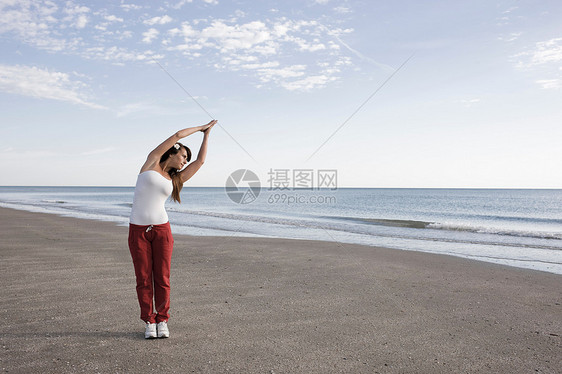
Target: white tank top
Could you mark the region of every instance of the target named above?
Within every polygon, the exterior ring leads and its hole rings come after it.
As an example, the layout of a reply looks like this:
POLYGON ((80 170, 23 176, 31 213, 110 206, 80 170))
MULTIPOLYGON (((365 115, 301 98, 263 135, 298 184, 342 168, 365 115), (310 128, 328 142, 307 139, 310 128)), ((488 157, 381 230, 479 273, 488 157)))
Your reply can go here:
POLYGON ((163 224, 168 222, 168 216, 165 207, 166 199, 171 195, 173 188, 172 181, 167 179, 158 172, 153 170, 148 170, 138 175, 134 193, 133 204, 130 217, 130 223, 138 225, 150 225, 163 224))

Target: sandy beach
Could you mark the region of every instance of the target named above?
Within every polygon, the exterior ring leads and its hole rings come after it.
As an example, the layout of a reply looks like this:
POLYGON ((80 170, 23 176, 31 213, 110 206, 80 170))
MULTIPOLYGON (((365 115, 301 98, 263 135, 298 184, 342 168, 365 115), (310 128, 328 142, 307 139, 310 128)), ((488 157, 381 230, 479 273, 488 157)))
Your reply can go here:
POLYGON ((141 373, 145 372, 200 373, 557 373, 562 366, 562 277, 554 274, 514 268, 439 255, 327 242, 253 238, 176 236, 172 267, 171 338, 145 341, 136 298, 134 272, 127 246, 127 228, 105 223, 0 208, 2 308, 1 369, 11 373, 141 373))

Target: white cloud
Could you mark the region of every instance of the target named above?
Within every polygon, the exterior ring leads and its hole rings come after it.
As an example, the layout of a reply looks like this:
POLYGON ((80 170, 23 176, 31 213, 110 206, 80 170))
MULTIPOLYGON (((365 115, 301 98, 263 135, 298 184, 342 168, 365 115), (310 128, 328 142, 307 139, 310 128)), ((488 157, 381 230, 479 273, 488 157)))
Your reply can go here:
POLYGON ((529 50, 513 56, 513 58, 518 59, 516 67, 521 68, 527 68, 539 65, 551 63, 557 63, 562 61, 562 38, 554 38, 546 41, 537 42, 533 48, 529 50))
POLYGON ((73 4, 71 1, 66 1, 66 6, 63 10, 63 12, 69 15, 74 15, 86 13, 90 12, 90 8, 83 6, 73 4))
POLYGON ((471 99, 466 99, 456 100, 456 102, 457 102, 468 108, 471 107, 475 104, 479 103, 481 99, 477 98, 473 98, 471 99))
POLYGON ((240 25, 228 25, 222 21, 214 21, 210 26, 201 30, 199 37, 203 44, 213 47, 217 47, 223 52, 227 52, 240 49, 249 49, 266 41, 272 38, 265 24, 260 21, 255 21, 240 25))
POLYGON ((72 26, 82 30, 86 25, 90 19, 85 15, 90 12, 90 8, 83 6, 73 4, 71 1, 67 1, 63 10, 63 14, 64 13, 68 15, 62 20, 65 21, 70 22, 72 26))
POLYGON ((137 5, 133 4, 120 4, 120 7, 125 11, 138 10, 142 9, 142 6, 137 5))
POLYGON ((50 29, 60 23, 54 15, 58 10, 57 4, 50 2, 39 3, 31 2, 0 2, 0 34, 5 33, 12 33, 18 36, 19 39, 43 49, 54 51, 68 50, 73 47, 73 43, 62 40, 53 36, 50 29))
POLYGON ((172 6, 173 7, 171 8, 178 9, 182 8, 185 4, 191 3, 194 1, 192 0, 181 0, 180 2, 172 6))
POLYGON ((152 26, 153 25, 163 25, 172 22, 173 20, 170 16, 166 15, 162 16, 157 16, 144 21, 143 22, 144 24, 152 26))
POLYGON ((88 22, 89 21, 87 16, 83 15, 79 15, 76 20, 74 24, 75 27, 79 29, 81 29, 85 27, 88 22))
POLYGON ((342 6, 337 6, 339 7, 335 7, 334 10, 336 13, 343 14, 347 14, 352 12, 350 8, 342 6))
POLYGON ((84 50, 82 54, 85 58, 105 60, 117 65, 123 66, 125 62, 144 61, 148 61, 151 57, 156 58, 160 58, 161 56, 155 54, 151 51, 140 52, 138 51, 132 51, 126 48, 115 46, 109 47, 91 47, 84 50))
MULTIPOLYGON (((332 36, 343 46, 349 51, 361 59, 369 62, 381 69, 387 71, 387 72, 394 71, 394 69, 388 65, 379 62, 363 54, 350 46, 341 39, 339 35, 343 33, 349 33, 353 30, 348 29, 344 30, 329 30, 325 26, 321 26, 332 36)), ((333 45, 330 46, 333 48, 333 45)))
POLYGON ((114 15, 108 15, 110 16, 105 16, 104 19, 110 22, 122 22, 125 20, 122 18, 118 17, 114 15))
MULTIPOLYGON (((237 9, 225 18, 197 19, 181 23, 166 14, 155 16, 147 10, 140 20, 134 17, 125 19, 115 9, 120 12, 151 8, 132 4, 119 4, 110 9, 91 9, 72 1, 58 3, 42 0, 15 1, 9 4, 0 0, 0 33, 9 33, 23 43, 48 51, 75 55, 88 59, 97 59, 120 65, 136 61, 148 61, 156 53, 166 51, 173 55, 225 71, 239 71, 248 73, 256 85, 262 86, 267 83, 283 87, 282 82, 291 82, 313 76, 312 82, 328 81, 317 77, 337 77, 341 72, 343 65, 338 67, 348 51, 369 61, 369 59, 347 45, 338 37, 354 30, 323 26, 316 21, 293 20, 283 17, 247 20, 251 16, 237 9), (160 49, 154 52, 137 51, 138 45, 130 42, 133 35, 146 44, 151 44, 160 49), (330 68, 320 68, 321 62, 326 62, 330 68), (145 29, 137 30, 144 25, 148 25, 145 29), (296 65, 304 68, 295 69, 296 65)), ((167 7, 180 7, 193 1, 180 1, 167 7)), ((200 4, 217 4, 216 0, 196 0, 200 4)), ((287 87, 310 87, 309 83, 297 85, 287 85, 287 87)))
POLYGON ((207 47, 217 49, 222 52, 227 53, 238 50, 248 50, 266 55, 277 53, 281 44, 295 44, 303 51, 316 51, 328 48, 316 36, 311 40, 306 40, 312 35, 319 35, 323 33, 315 23, 306 21, 296 22, 283 19, 268 25, 262 21, 256 21, 240 24, 231 24, 224 20, 214 20, 210 26, 197 30, 191 24, 184 22, 181 29, 175 28, 168 31, 171 36, 183 36, 186 41, 191 40, 207 47), (313 30, 302 31, 307 27, 313 30), (291 33, 301 35, 297 36, 290 35, 291 33))
POLYGON ((277 67, 281 64, 277 61, 271 61, 263 63, 245 64, 241 65, 241 68, 248 69, 268 69, 277 67))
POLYGON ((103 22, 105 23, 98 24, 94 26, 94 29, 98 30, 102 32, 106 32, 107 30, 108 24, 107 22, 103 22))
POLYGON ((262 81, 267 82, 281 78, 290 78, 301 77, 305 75, 306 65, 295 65, 281 68, 270 68, 258 67, 258 72, 262 81))
POLYGON ((503 27, 510 24, 512 21, 512 16, 516 15, 515 14, 511 14, 519 8, 516 6, 501 12, 501 14, 495 19, 497 20, 496 25, 500 27, 503 27))
POLYGON ((534 81, 544 89, 559 89, 561 85, 560 73, 562 58, 562 38, 559 37, 535 43, 534 47, 526 51, 513 56, 512 59, 516 60, 515 68, 540 75, 542 76, 534 81))
MULTIPOLYGON (((171 6, 174 9, 181 9, 184 5, 188 4, 193 3, 193 0, 182 0, 176 4, 171 6)), ((212 5, 216 5, 218 4, 218 0, 203 0, 204 3, 212 5)))
POLYGON ((508 9, 503 12, 504 14, 508 14, 519 8, 518 6, 514 6, 516 7, 512 7, 508 9))
POLYGON ((142 41, 145 43, 152 43, 153 40, 159 35, 159 31, 153 28, 151 28, 142 34, 143 38, 142 41))
POLYGON ((117 36, 119 40, 128 39, 132 37, 133 35, 134 34, 130 31, 128 30, 124 31, 118 31, 116 32, 116 36, 117 36))
POLYGON ((511 42, 517 40, 522 34, 522 32, 513 32, 506 36, 502 36, 498 37, 498 40, 502 41, 511 42))
POLYGON ((540 85, 543 89, 561 89, 562 87, 562 79, 549 79, 545 80, 537 80, 536 83, 540 85))
POLYGON ((299 91, 309 91, 313 89, 325 86, 328 83, 337 79, 336 77, 332 77, 324 75, 317 75, 315 76, 309 76, 305 78, 298 80, 287 82, 281 82, 282 86, 286 89, 292 91, 298 90, 299 91))
POLYGON ((163 42, 168 51, 176 51, 194 60, 201 50, 216 51, 215 55, 207 52, 207 61, 220 70, 245 71, 255 76, 259 82, 256 86, 261 87, 269 83, 291 90, 307 90, 320 87, 336 79, 344 66, 351 65, 351 58, 341 55, 339 46, 331 39, 340 35, 352 32, 351 29, 328 28, 315 21, 294 21, 283 17, 278 19, 238 23, 232 20, 217 19, 210 24, 204 22, 185 22, 180 26, 168 30, 167 37, 163 42), (271 61, 272 55, 282 58, 271 61))
POLYGON ((37 68, 38 67, 0 65, 0 91, 12 94, 17 94, 42 99, 49 99, 68 102, 82 105, 97 109, 106 109, 100 105, 90 102, 87 98, 84 92, 88 86, 84 83, 77 80, 72 80, 70 74, 37 68))
POLYGON ((543 64, 553 62, 558 62, 562 61, 562 38, 555 38, 547 41, 537 43, 535 51, 533 51, 531 60, 531 64, 543 64))

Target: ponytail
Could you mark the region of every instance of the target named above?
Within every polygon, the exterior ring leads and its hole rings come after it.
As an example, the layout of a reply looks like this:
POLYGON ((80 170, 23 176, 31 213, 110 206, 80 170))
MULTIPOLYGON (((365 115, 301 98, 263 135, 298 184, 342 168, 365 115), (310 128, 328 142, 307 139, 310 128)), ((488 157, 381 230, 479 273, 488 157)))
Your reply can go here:
POLYGON ((175 170, 169 172, 169 176, 170 175, 172 179, 173 189, 171 196, 171 198, 174 202, 181 203, 181 200, 180 193, 183 187, 183 184, 181 180, 181 175, 180 177, 179 173, 175 170))

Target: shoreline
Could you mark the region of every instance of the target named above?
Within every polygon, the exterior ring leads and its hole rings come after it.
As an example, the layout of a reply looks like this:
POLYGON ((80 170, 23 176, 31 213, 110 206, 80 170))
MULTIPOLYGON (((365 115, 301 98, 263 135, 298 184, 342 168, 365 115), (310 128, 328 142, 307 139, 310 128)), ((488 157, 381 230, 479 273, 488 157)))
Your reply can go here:
MULTIPOLYGON (((432 251, 432 250, 401 248, 400 246, 392 247, 381 246, 363 243, 318 239, 295 238, 258 235, 242 235, 238 236, 230 235, 192 235, 184 233, 178 233, 174 231, 175 225, 171 222, 174 235, 180 235, 190 237, 199 237, 214 238, 218 240, 222 238, 259 238, 277 240, 290 240, 333 243, 337 243, 341 246, 357 245, 375 248, 385 248, 391 250, 407 251, 448 256, 504 266, 512 268, 533 270, 558 275, 562 275, 561 270, 557 269, 540 268, 537 264, 540 263, 557 265, 559 267, 560 263, 551 263, 546 261, 536 260, 523 260, 504 258, 491 257, 484 255, 477 255, 462 253, 432 251), (521 265, 520 261, 527 264, 521 265)), ((12 203, 0 203, 0 209, 15 210, 33 213, 53 215, 59 217, 110 223, 119 226, 128 227, 128 218, 123 217, 119 220, 117 216, 107 216, 105 220, 99 217, 91 217, 88 213, 76 211, 72 213, 66 214, 61 212, 49 211, 30 205, 24 208, 9 206, 12 203)), ((401 222, 412 227, 412 223, 429 225, 431 222, 414 221, 410 220, 402 221, 398 220, 376 219, 367 219, 348 217, 338 217, 343 220, 357 220, 381 222, 401 222)), ((450 247, 454 247, 456 243, 451 243, 450 247)))
POLYGON ((127 246, 127 228, 112 223, 0 208, 2 287, 4 329, 0 335, 3 349, 2 368, 9 372, 145 372, 153 370, 206 373, 231 371, 254 373, 316 372, 350 372, 367 373, 440 372, 555 373, 561 365, 562 305, 559 275, 445 255, 311 240, 175 235, 172 276, 171 338, 145 342, 136 299, 134 273, 127 246))

